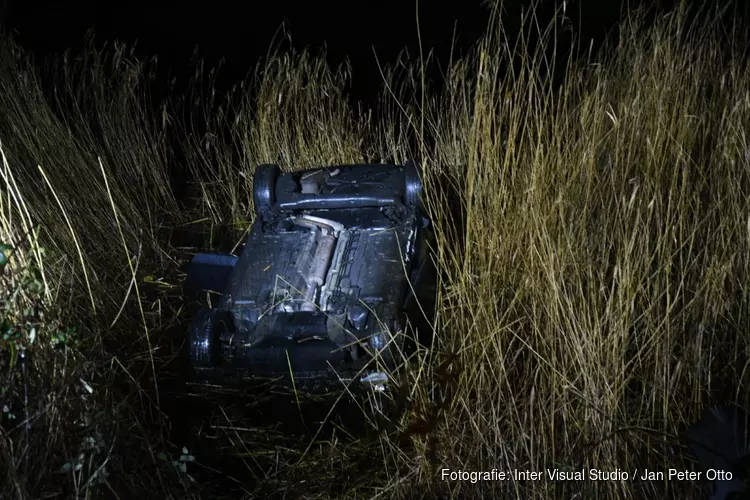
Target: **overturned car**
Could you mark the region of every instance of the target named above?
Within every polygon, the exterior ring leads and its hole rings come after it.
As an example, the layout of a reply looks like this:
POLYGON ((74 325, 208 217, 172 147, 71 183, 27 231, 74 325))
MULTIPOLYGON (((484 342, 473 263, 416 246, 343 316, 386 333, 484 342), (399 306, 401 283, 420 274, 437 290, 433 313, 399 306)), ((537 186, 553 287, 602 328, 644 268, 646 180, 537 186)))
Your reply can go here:
POLYGON ((421 202, 422 186, 419 168, 412 162, 402 165, 341 165, 283 174, 277 165, 258 165, 254 175, 253 196, 256 218, 239 257, 229 254, 197 254, 191 261, 186 282, 189 290, 219 292, 210 305, 197 312, 189 332, 190 362, 199 378, 247 378, 291 375, 298 379, 330 376, 346 379, 356 376, 365 381, 378 379, 384 366, 394 367, 418 342, 429 342, 434 311, 436 272, 430 250, 433 229, 421 202))

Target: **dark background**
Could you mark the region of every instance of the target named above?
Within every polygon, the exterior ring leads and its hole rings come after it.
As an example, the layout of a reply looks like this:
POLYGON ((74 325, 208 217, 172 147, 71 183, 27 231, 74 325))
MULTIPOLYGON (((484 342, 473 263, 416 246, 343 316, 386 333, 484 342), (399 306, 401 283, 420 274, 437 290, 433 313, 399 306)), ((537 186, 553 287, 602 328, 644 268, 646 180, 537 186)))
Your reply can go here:
MULTIPOLYGON (((0 0, 0 20, 21 44, 39 58, 81 45, 88 30, 94 27, 97 42, 120 40, 130 43, 137 42, 137 53, 143 57, 158 55, 160 68, 167 67, 173 76, 187 78, 192 72, 189 65, 196 46, 210 67, 223 58, 225 63, 218 82, 219 87, 228 86, 243 78, 267 52, 275 35, 283 27, 290 33, 295 47, 321 48, 326 44, 329 62, 335 66, 347 57, 353 66, 352 98, 370 101, 380 87, 380 77, 373 48, 382 63, 393 63, 401 49, 407 48, 413 56, 418 55, 416 0, 304 1, 255 1, 171 2, 157 1, 141 5, 131 2, 41 2, 30 0, 0 0)), ((450 57, 452 47, 459 54, 470 48, 486 30, 489 10, 480 0, 420 0, 419 19, 424 52, 433 50, 438 62, 445 65, 450 57)), ((620 0, 574 0, 567 2, 567 12, 577 32, 586 40, 593 38, 598 44, 616 25, 625 6, 620 0)), ((516 29, 522 7, 530 4, 529 0, 506 0, 506 29, 516 29)), ((548 16, 562 1, 541 1, 541 18, 548 16)))

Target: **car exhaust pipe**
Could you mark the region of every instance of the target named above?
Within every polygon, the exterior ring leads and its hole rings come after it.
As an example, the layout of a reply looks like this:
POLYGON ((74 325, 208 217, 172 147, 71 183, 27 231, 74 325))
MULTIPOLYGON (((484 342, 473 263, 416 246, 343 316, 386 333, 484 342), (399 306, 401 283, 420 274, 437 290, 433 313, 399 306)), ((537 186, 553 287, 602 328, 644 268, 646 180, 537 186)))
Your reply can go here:
POLYGON ((306 277, 307 283, 307 287, 305 295, 306 300, 301 306, 300 311, 315 311, 316 307, 315 300, 315 296, 318 289, 323 286, 332 258, 336 242, 336 237, 332 234, 323 235, 318 244, 316 252, 312 262, 310 274, 306 277))
POLYGON ((343 229, 343 225, 329 220, 311 216, 295 218, 295 223, 304 227, 308 227, 313 231, 322 231, 322 235, 319 239, 315 254, 310 267, 310 271, 306 278, 307 287, 305 291, 305 301, 300 307, 300 311, 313 312, 316 310, 316 306, 315 299, 317 291, 325 284, 326 277, 332 260, 339 232, 343 229))

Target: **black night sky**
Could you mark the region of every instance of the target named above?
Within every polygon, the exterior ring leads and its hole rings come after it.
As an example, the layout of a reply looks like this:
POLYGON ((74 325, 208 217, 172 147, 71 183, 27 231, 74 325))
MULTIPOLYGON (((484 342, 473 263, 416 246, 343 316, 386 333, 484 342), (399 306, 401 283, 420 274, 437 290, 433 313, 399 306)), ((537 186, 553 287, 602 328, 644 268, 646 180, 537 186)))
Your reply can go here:
MULTIPOLYGON (((392 63, 405 47, 413 55, 418 54, 417 5, 415 1, 386 0, 353 2, 334 1, 316 2, 269 1, 261 3, 216 1, 208 3, 153 2, 148 4, 68 2, 37 2, 17 0, 0 0, 5 3, 4 24, 21 44, 40 58, 81 44, 88 30, 94 28, 97 42, 120 40, 129 43, 137 42, 137 53, 143 57, 157 55, 162 69, 166 66, 174 76, 189 74, 189 64, 195 48, 211 67, 223 58, 224 66, 218 85, 229 85, 244 77, 268 50, 275 35, 284 27, 291 35, 294 46, 314 49, 326 46, 330 64, 336 65, 348 57, 354 72, 352 98, 364 100, 372 99, 381 85, 375 54, 382 63, 392 63)), ((453 48, 459 54, 471 47, 486 30, 489 10, 480 0, 469 0, 461 2, 420 2, 419 21, 424 52, 432 50, 438 62, 445 65, 453 48)), ((624 7, 619 1, 581 0, 566 3, 568 15, 582 38, 600 41, 616 24, 624 7)), ((512 30, 528 0, 506 0, 506 29, 512 30)), ((542 19, 552 13, 562 1, 543 1, 538 9, 542 19)))

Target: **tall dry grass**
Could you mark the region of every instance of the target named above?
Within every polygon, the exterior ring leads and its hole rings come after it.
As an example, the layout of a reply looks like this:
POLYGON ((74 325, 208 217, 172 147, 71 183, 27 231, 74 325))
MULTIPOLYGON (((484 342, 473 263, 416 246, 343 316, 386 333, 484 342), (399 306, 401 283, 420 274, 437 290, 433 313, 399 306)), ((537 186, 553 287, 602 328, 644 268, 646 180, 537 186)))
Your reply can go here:
POLYGON ((203 211, 214 224, 245 223, 252 212, 252 173, 256 165, 264 163, 277 163, 284 169, 304 168, 304 166, 363 162, 363 120, 350 108, 344 90, 351 80, 351 69, 347 63, 333 70, 327 66, 324 54, 314 55, 307 50, 283 52, 279 43, 253 71, 246 82, 242 82, 221 98, 212 93, 214 73, 204 71, 201 61, 190 86, 190 97, 180 102, 180 109, 187 108, 192 119, 181 129, 183 147, 190 160, 187 166, 194 182, 198 185, 203 211), (198 103, 199 110, 191 108, 190 103, 198 103))
POLYGON ((4 381, 0 395, 2 409, 2 495, 11 498, 39 498, 46 494, 87 495, 93 486, 125 496, 134 484, 158 489, 164 483, 155 451, 164 420, 158 406, 157 373, 160 341, 153 333, 161 319, 161 303, 149 303, 142 290, 149 273, 160 272, 170 260, 159 239, 160 225, 182 220, 168 182, 172 156, 166 134, 168 123, 150 109, 146 86, 151 70, 133 57, 131 49, 117 45, 96 49, 92 40, 78 57, 67 53, 58 62, 42 68, 7 37, 0 40, 0 147, 2 158, 0 174, 0 241, 13 247, 0 279, 3 297, 0 370, 4 381), (135 476, 119 475, 116 488, 107 479, 110 470, 129 470, 135 462, 152 466, 135 476))
MULTIPOLYGON (((615 470, 691 468, 677 434, 706 405, 733 402, 746 406, 748 240, 750 232, 747 125, 750 118, 746 38, 740 29, 676 11, 647 23, 645 13, 630 15, 604 52, 579 59, 554 50, 561 23, 542 28, 530 13, 518 39, 506 39, 501 15, 494 11, 487 34, 471 56, 452 62, 441 93, 433 91, 422 77, 422 61, 406 57, 384 71, 383 99, 374 115, 352 110, 344 99, 350 68, 328 69, 323 58, 304 53, 275 54, 222 102, 196 90, 188 99, 199 104, 185 120, 183 102, 150 115, 142 95, 144 68, 122 49, 89 52, 93 78, 68 59, 58 102, 43 91, 33 64, 13 49, 1 58, 3 165, 0 240, 17 242, 2 283, 19 287, 24 270, 36 261, 36 303, 70 321, 81 320, 90 341, 60 349, 31 347, 26 329, 19 341, 3 343, 12 390, 0 394, 19 408, 45 416, 26 426, 4 427, 0 448, 10 497, 38 497, 37 485, 55 484, 59 491, 124 496, 157 491, 163 497, 199 496, 208 485, 190 481, 181 468, 190 453, 161 461, 159 453, 173 453, 156 385, 161 336, 183 317, 163 296, 140 292, 145 276, 174 270, 171 247, 159 237, 160 212, 167 212, 173 225, 186 221, 166 185, 174 155, 166 134, 175 133, 183 147, 180 155, 198 188, 193 211, 215 224, 234 222, 245 228, 251 213, 250 178, 255 163, 278 162, 285 168, 367 160, 421 160, 438 238, 436 253, 442 278, 434 349, 418 353, 393 388, 401 412, 363 411, 372 432, 357 437, 341 429, 333 436, 297 441, 219 410, 213 422, 219 444, 240 468, 229 481, 248 498, 290 490, 311 497, 367 497, 662 498, 701 498, 700 484, 624 481, 572 482, 534 481, 442 482, 441 470, 615 470), (16 376, 19 344, 39 360, 32 377, 16 376), (49 471, 72 465, 51 482, 49 471), (89 425, 78 429, 80 414, 89 415, 89 425), (106 338, 123 343, 120 352, 106 338)), ((18 293, 5 301, 15 325, 27 306, 18 293)), ((198 478, 211 463, 185 469, 198 478)))
MULTIPOLYGON (((748 177, 746 128, 750 103, 747 93, 746 37, 714 22, 689 23, 686 11, 678 11, 647 26, 643 17, 632 17, 621 26, 620 39, 597 61, 569 62, 563 87, 554 87, 543 51, 523 51, 520 70, 507 74, 518 52, 503 40, 502 26, 497 24, 477 51, 475 79, 463 92, 452 89, 432 110, 439 139, 426 165, 462 164, 452 175, 465 180, 466 228, 462 247, 444 251, 441 264, 448 275, 439 320, 439 345, 455 355, 459 374, 452 403, 439 411, 433 408, 434 436, 419 441, 424 459, 407 472, 433 485, 439 468, 489 470, 493 468, 530 470, 595 468, 604 471, 686 467, 676 434, 706 405, 733 402, 746 406, 747 335, 748 177), (440 117, 452 117, 451 125, 440 127, 440 117), (453 123, 470 123, 458 134, 453 123), (454 95, 467 96, 457 106, 454 95)), ((588 495, 598 498, 684 497, 697 494, 697 485, 606 481, 579 483, 542 482, 443 484, 454 495, 494 491, 495 495, 543 498, 588 495)))

